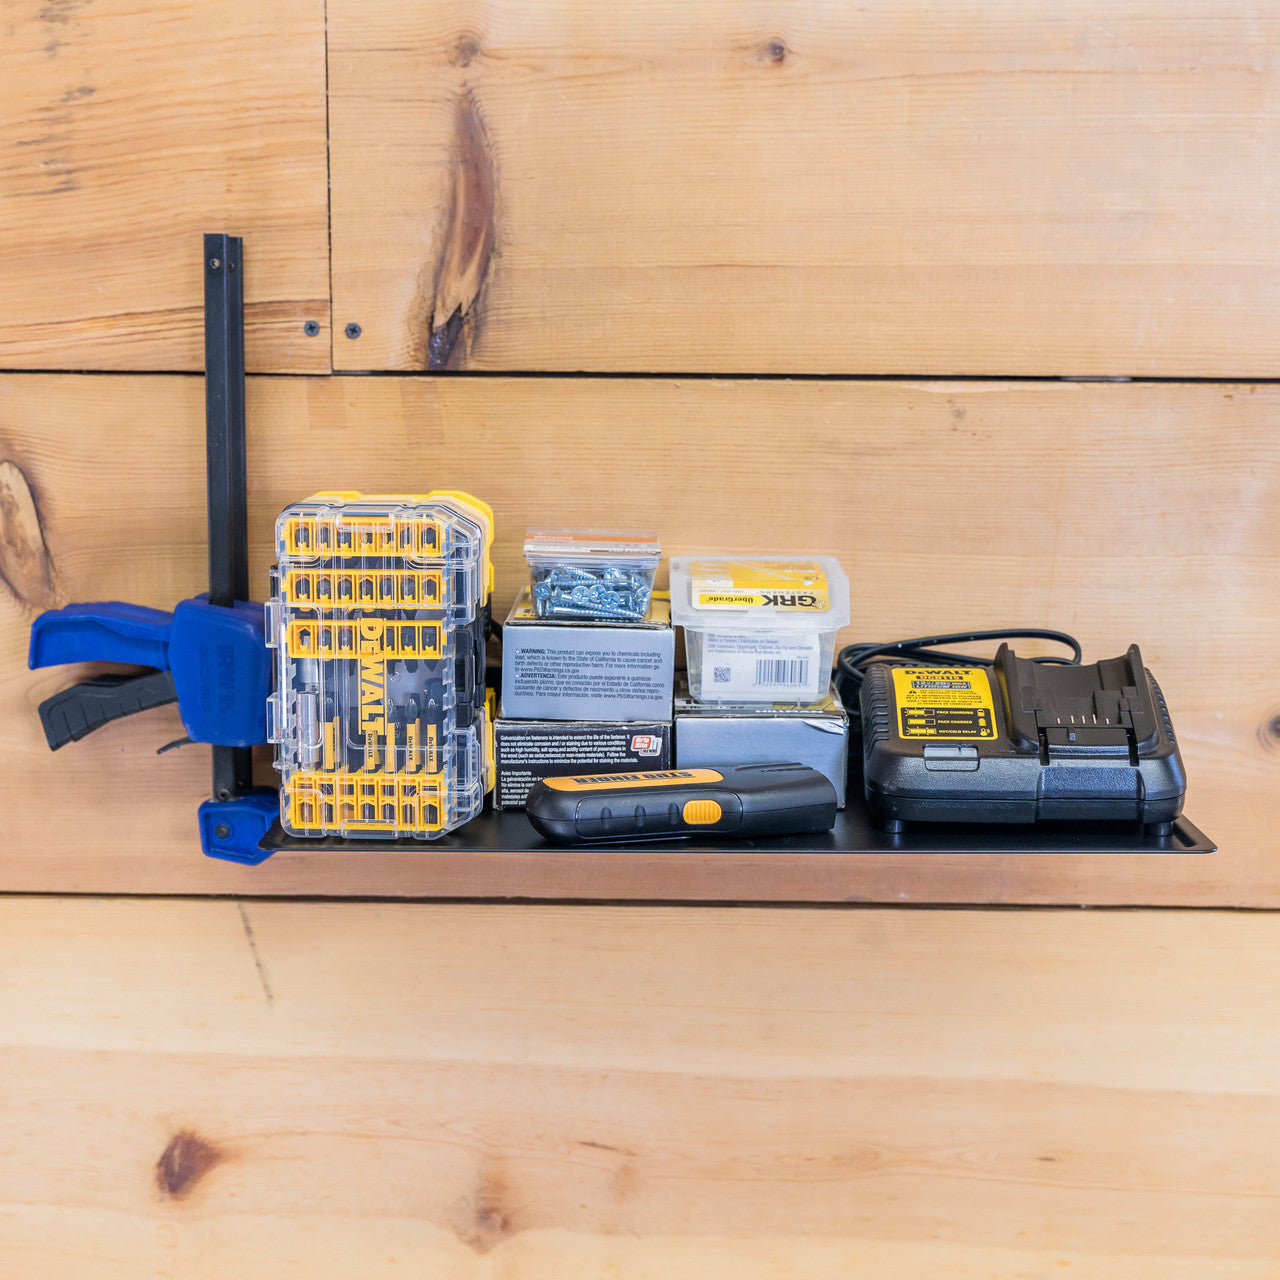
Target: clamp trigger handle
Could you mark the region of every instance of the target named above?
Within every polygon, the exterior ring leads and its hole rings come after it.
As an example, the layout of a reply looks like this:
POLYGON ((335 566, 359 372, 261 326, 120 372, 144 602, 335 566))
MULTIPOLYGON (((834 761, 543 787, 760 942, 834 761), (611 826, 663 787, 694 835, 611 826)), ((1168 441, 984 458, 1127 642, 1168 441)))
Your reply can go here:
POLYGON ((57 750, 68 743, 79 740, 108 722, 145 710, 178 701, 172 675, 166 671, 153 671, 138 676, 104 675, 76 684, 47 699, 39 705, 39 714, 50 750, 57 750))

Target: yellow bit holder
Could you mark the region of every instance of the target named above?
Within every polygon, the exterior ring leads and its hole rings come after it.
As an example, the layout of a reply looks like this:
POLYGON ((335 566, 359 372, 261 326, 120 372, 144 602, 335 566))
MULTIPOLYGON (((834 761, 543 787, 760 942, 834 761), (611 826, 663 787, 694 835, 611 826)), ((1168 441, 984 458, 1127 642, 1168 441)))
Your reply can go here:
POLYGON ((352 569, 323 568, 319 569, 290 569, 283 576, 282 587, 285 601, 291 605, 342 606, 349 609, 397 607, 429 608, 439 606, 442 590, 442 575, 440 571, 404 569, 352 569))
POLYGON ((441 529, 439 524, 417 516, 410 520, 358 516, 328 517, 320 515, 292 516, 283 521, 282 536, 286 555, 299 557, 316 556, 335 558, 374 556, 402 556, 416 558, 434 558, 440 555, 441 529))
POLYGON ((374 772, 346 771, 324 772, 311 770, 297 772, 282 785, 282 797, 291 830, 319 834, 350 834, 394 829, 405 835, 437 833, 445 828, 445 787, 442 778, 422 775, 408 777, 374 772))
POLYGON ((430 622, 365 620, 349 622, 294 619, 287 624, 285 641, 287 654, 293 657, 326 659, 350 657, 437 659, 443 650, 442 624, 430 622))

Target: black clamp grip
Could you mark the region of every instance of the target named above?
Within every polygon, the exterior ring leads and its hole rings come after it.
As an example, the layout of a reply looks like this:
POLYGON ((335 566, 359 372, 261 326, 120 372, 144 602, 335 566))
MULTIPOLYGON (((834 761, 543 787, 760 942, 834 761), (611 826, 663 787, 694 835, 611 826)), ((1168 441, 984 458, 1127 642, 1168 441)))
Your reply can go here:
POLYGON ((39 704, 39 713, 49 747, 55 751, 70 742, 79 740, 106 723, 141 711, 176 702, 178 698, 170 671, 154 671, 135 676, 105 675, 71 686, 39 704))

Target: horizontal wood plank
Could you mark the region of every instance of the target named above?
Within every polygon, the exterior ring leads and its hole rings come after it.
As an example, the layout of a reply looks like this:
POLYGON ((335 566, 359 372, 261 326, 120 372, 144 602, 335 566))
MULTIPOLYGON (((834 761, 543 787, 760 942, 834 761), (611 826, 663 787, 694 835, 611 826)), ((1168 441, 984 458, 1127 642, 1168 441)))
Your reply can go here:
POLYGON ((1280 303, 1279 168, 1271 161, 1279 109, 1280 17, 1267 5, 1130 0, 1051 6, 1024 0, 942 7, 920 0, 788 5, 636 0, 604 7, 455 0, 410 8, 391 0, 331 0, 328 9, 336 368, 356 370, 433 368, 1018 375, 1269 376, 1276 374, 1271 318, 1280 303))
POLYGON ((281 854, 254 870, 202 859, 193 814, 209 783, 205 748, 152 754, 183 731, 172 708, 118 722, 53 755, 44 747, 35 706, 82 672, 25 669, 26 636, 34 610, 70 600, 121 599, 165 608, 206 585, 202 387, 198 378, 10 376, 0 379, 0 465, 8 479, 0 626, 0 740, 7 764, 0 888, 43 891, 331 894, 1082 903, 1280 905, 1276 810, 1280 700, 1275 670, 1280 487, 1279 387, 1073 383, 1050 384, 375 378, 249 380, 250 534, 255 594, 265 594, 274 516, 288 503, 319 489, 461 487, 488 499, 496 509, 499 612, 524 579, 520 545, 527 523, 658 527, 667 551, 832 551, 853 579, 853 625, 842 638, 891 638, 941 630, 1016 624, 1059 626, 1080 635, 1090 659, 1114 656, 1135 640, 1163 683, 1191 777, 1187 814, 1222 846, 1212 857, 863 856, 764 861, 744 851, 678 870, 644 857, 609 871, 583 853, 550 856, 458 853, 281 854))
POLYGON ((201 234, 223 231, 245 238, 246 358, 250 369, 317 373, 330 368, 324 6, 321 0, 284 0, 259 7, 236 0, 178 0, 156 8, 112 0, 14 0, 5 6, 0 66, 5 123, 0 146, 0 368, 197 370, 203 367, 201 234), (307 320, 320 326, 314 337, 303 332, 307 320))
POLYGON ((944 1274, 1263 1280, 1280 1250, 1276 1021, 1257 1014, 1276 1005, 1280 920, 1271 915, 1164 913, 819 912, 11 899, 0 903, 0 1053, 6 1086, 0 1104, 0 1269, 14 1275, 246 1277, 447 1276, 779 1277, 799 1274, 893 1280, 944 1274))

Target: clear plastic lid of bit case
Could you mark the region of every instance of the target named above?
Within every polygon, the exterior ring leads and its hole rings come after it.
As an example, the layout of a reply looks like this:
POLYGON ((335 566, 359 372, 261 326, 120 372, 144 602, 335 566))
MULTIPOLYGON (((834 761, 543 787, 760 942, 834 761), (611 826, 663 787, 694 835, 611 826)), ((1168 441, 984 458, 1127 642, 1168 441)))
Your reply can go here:
POLYGON ((491 773, 490 727, 485 688, 484 635, 491 584, 492 512, 470 495, 440 491, 421 496, 368 496, 355 493, 324 493, 286 508, 276 523, 276 566, 267 616, 268 643, 275 649, 275 688, 268 705, 268 727, 281 777, 281 824, 291 835, 433 839, 479 813, 491 773))

